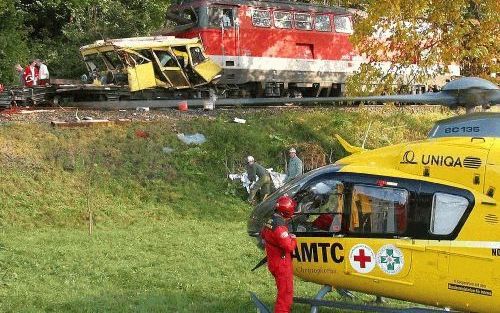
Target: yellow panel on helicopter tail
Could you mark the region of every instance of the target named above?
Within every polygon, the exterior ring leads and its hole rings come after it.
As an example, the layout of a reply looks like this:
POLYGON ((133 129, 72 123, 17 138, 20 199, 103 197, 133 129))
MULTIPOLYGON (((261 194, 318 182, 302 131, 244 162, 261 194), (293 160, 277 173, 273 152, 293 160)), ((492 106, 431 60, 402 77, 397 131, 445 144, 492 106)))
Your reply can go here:
POLYGON ((338 140, 345 150, 351 154, 353 154, 365 151, 366 149, 360 147, 354 146, 350 144, 338 134, 335 134, 335 136, 338 140))
POLYGON ((137 65, 134 67, 128 67, 127 69, 128 79, 130 91, 136 91, 154 87, 156 87, 156 81, 154 73, 153 64, 150 62, 143 64, 137 65))

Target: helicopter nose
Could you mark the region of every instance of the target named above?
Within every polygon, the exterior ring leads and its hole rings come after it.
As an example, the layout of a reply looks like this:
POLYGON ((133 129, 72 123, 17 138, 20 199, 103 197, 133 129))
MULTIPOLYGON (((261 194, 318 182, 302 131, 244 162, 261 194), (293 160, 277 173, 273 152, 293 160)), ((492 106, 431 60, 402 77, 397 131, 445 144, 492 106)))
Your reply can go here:
POLYGON ((257 238, 260 238, 260 232, 265 222, 270 218, 274 211, 274 205, 275 201, 274 197, 267 199, 256 206, 255 207, 249 217, 247 225, 247 231, 249 236, 257 238))

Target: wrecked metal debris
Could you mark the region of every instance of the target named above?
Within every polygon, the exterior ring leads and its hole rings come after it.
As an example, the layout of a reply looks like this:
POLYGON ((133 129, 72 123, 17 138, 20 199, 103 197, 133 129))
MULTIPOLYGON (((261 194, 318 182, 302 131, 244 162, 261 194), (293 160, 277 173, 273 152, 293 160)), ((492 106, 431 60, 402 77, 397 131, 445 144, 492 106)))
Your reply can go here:
POLYGON ((130 122, 133 120, 129 119, 119 119, 115 120, 101 119, 95 119, 93 120, 82 120, 70 122, 64 121, 52 121, 51 124, 54 127, 88 127, 98 125, 118 124, 130 122))

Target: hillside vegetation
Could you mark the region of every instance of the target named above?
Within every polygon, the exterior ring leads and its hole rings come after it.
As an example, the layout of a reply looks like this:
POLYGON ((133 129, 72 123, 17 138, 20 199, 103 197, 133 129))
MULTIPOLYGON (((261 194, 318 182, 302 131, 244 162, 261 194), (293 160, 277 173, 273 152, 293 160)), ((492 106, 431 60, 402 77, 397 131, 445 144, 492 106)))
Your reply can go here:
MULTIPOLYGON (((338 133, 355 145, 362 145, 367 127, 371 124, 366 143, 369 148, 424 138, 434 121, 452 113, 436 111, 421 113, 389 108, 373 111, 366 109, 354 112, 326 109, 220 112, 216 116, 190 115, 160 122, 134 123, 102 127, 59 129, 45 124, 1 123, 0 129, 0 312, 98 312, 151 311, 174 312, 253 312, 247 291, 255 291, 269 304, 273 302, 275 290, 273 280, 264 268, 252 274, 249 269, 263 256, 246 233, 246 221, 252 208, 245 202, 244 190, 227 179, 227 173, 243 171, 243 158, 250 153, 263 165, 282 171, 285 164, 285 152, 291 146, 313 145, 323 150, 328 161, 335 161, 345 154, 333 136, 338 133), (181 132, 186 134, 203 133, 208 140, 200 146, 187 146, 176 137, 181 132), (246 119, 246 124, 231 123, 234 116, 246 119), (93 233, 89 234, 89 216, 92 216, 93 233), (163 152, 165 147, 174 148, 172 153, 163 152)), ((320 287, 297 280, 296 295, 313 296, 320 287)), ((293 312, 308 312, 308 308, 296 305, 293 312)))

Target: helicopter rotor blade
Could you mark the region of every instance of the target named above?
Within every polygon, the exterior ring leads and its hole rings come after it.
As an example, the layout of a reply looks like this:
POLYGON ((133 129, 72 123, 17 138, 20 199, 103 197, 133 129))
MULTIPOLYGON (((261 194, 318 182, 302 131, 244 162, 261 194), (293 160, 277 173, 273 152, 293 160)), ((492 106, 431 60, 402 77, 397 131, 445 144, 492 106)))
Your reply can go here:
POLYGON ((374 96, 354 97, 333 97, 311 98, 264 98, 242 99, 217 99, 216 104, 219 105, 236 104, 241 105, 273 105, 293 103, 296 104, 322 104, 365 102, 380 102, 378 103, 392 102, 422 104, 433 104, 454 107, 460 106, 469 109, 479 106, 486 107, 500 103, 500 91, 497 85, 484 79, 476 77, 464 77, 452 81, 443 86, 442 90, 438 92, 431 92, 419 94, 374 96))

